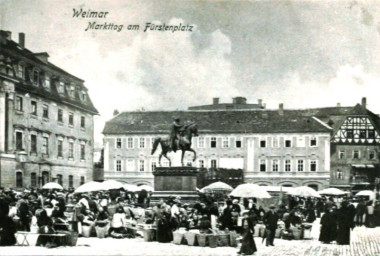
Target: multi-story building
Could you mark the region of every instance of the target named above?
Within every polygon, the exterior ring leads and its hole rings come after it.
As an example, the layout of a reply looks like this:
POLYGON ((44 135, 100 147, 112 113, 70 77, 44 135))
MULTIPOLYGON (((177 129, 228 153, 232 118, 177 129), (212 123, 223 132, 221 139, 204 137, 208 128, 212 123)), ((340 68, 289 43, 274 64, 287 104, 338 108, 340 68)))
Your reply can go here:
MULTIPOLYGON (((186 153, 186 164, 196 166, 200 168, 217 168, 244 169, 244 181, 267 185, 299 186, 306 185, 318 189, 322 189, 329 186, 330 170, 330 136, 332 128, 315 117, 305 116, 303 111, 285 111, 280 103, 280 110, 254 110, 178 111, 126 112, 119 114, 107 122, 103 131, 104 137, 104 179, 117 179, 136 184, 153 184, 153 177, 152 172, 157 164, 157 160, 160 149, 155 154, 151 156, 152 142, 156 136, 167 136, 173 117, 180 116, 182 121, 196 121, 199 131, 199 137, 193 138, 192 146, 198 154, 197 162, 191 163, 192 153, 186 153)), ((180 152, 170 154, 175 165, 179 165, 180 152)), ((165 160, 164 165, 169 163, 165 160)))
POLYGON ((19 42, 12 41, 11 32, 7 31, 0 31, 0 185, 4 187, 38 187, 49 181, 55 181, 66 187, 76 187, 87 181, 92 180, 94 135, 93 134, 93 116, 99 114, 91 101, 87 89, 84 85, 84 81, 66 72, 48 61, 49 56, 46 52, 40 53, 35 53, 25 48, 25 37, 24 33, 19 33, 19 42))

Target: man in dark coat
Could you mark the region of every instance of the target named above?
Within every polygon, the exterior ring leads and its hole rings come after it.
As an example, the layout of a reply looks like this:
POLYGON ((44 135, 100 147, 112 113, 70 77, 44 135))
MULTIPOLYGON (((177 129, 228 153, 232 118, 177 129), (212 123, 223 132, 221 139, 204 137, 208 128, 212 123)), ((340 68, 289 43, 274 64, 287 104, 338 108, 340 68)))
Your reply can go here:
POLYGON ((8 216, 9 212, 9 205, 7 201, 3 198, 0 198, 0 246, 10 246, 16 244, 15 232, 16 233, 17 232, 16 225, 10 217, 8 216))
POLYGON ((358 226, 362 226, 363 224, 363 216, 365 212, 366 208, 366 207, 362 199, 361 199, 357 205, 356 208, 356 225, 358 226))
POLYGON ((343 203, 342 201, 342 207, 338 210, 337 215, 338 232, 337 233, 337 243, 340 245, 349 245, 350 243, 350 228, 353 227, 353 220, 351 216, 350 210, 347 204, 348 203, 344 201, 343 203))
POLYGON ((335 240, 336 240, 337 232, 337 217, 335 211, 335 207, 334 207, 329 210, 327 210, 327 208, 325 213, 322 217, 320 222, 321 226, 320 236, 319 237, 319 241, 323 242, 324 243, 330 243, 335 240))
POLYGON ((233 228, 232 213, 232 202, 231 200, 227 200, 227 206, 223 211, 221 218, 222 229, 223 229, 227 228, 231 230, 233 228))
POLYGON ((266 214, 264 218, 264 222, 266 226, 266 246, 274 246, 274 242, 275 232, 277 228, 277 223, 279 218, 277 214, 276 214, 274 210, 275 208, 274 204, 270 205, 270 209, 266 214))

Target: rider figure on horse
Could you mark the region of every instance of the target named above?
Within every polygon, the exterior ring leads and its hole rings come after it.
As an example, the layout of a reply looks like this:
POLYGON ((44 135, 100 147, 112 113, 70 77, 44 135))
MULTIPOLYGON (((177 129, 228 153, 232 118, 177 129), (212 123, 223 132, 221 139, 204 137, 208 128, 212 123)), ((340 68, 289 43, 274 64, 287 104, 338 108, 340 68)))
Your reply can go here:
POLYGON ((170 147, 175 153, 177 149, 177 145, 176 140, 179 141, 180 137, 180 133, 181 129, 184 125, 181 125, 180 122, 180 118, 176 117, 175 119, 174 117, 174 121, 171 126, 170 139, 170 147))

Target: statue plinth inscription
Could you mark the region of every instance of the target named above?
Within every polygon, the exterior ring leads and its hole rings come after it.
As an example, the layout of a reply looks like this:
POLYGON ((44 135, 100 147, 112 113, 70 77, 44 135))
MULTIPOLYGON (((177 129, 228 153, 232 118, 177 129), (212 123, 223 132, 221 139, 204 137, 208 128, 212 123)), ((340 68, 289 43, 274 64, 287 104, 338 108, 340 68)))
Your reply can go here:
POLYGON ((198 170, 194 167, 157 167, 153 173, 154 177, 154 191, 153 197, 158 199, 159 197, 163 198, 171 196, 179 196, 183 199, 188 200, 194 200, 198 198, 198 195, 196 191, 197 183, 197 176, 198 170))

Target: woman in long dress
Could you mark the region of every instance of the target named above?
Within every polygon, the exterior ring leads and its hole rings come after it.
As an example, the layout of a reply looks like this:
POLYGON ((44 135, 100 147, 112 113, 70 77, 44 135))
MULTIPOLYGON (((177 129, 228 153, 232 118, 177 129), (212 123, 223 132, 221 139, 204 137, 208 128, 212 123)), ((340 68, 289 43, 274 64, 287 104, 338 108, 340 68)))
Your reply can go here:
POLYGON ((255 213, 251 210, 248 215, 246 212, 243 216, 244 216, 242 225, 243 227, 243 234, 242 245, 238 254, 246 255, 250 255, 254 254, 257 250, 257 248, 253 237, 255 222, 257 221, 257 217, 255 213))

